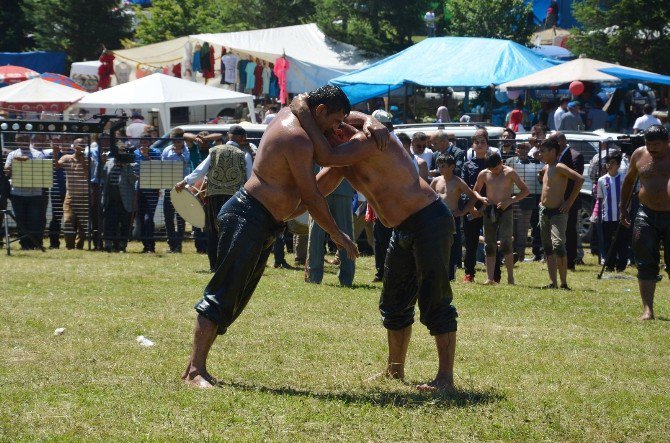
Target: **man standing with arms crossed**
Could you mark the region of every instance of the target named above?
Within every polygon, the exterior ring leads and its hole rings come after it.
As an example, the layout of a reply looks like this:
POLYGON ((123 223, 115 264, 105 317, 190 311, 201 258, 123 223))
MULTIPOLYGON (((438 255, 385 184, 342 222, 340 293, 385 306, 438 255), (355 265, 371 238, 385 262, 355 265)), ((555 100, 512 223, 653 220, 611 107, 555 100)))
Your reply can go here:
POLYGON ((327 141, 319 127, 318 121, 298 99, 291 106, 316 147, 326 148, 329 144, 339 145, 335 150, 344 155, 356 147, 361 147, 362 156, 340 167, 324 168, 317 176, 319 190, 327 195, 345 178, 365 197, 385 226, 393 227, 393 233, 386 257, 382 291, 379 306, 388 340, 388 358, 385 370, 371 379, 382 377, 403 379, 405 362, 413 325, 415 305, 417 301, 421 312, 420 320, 435 338, 438 356, 438 371, 433 381, 416 386, 420 390, 454 389, 453 370, 456 343, 457 311, 451 304, 453 297, 449 281, 449 256, 455 228, 452 214, 448 207, 419 175, 410 157, 397 138, 391 138, 388 148, 383 152, 377 149, 369 138, 350 125, 342 125, 327 141))
MULTIPOLYGON (((218 216, 218 221, 221 234, 219 239, 216 271, 204 291, 203 299, 194 306, 198 314, 196 321, 192 354, 182 377, 187 384, 205 388, 213 387, 216 381, 207 371, 206 362, 209 351, 217 336, 224 333, 246 306, 262 275, 276 236, 284 221, 296 216, 301 200, 316 221, 330 234, 332 240, 353 259, 357 254, 356 245, 336 225, 328 210, 325 199, 317 187, 313 169, 313 161, 323 164, 339 163, 347 164, 369 154, 359 149, 336 153, 330 146, 315 148, 290 109, 284 108, 264 134, 254 163, 252 176, 238 192, 224 204, 218 216)), ((388 131, 380 124, 358 112, 349 116, 350 106, 348 99, 338 87, 325 86, 308 94, 308 103, 320 131, 329 133, 341 125, 345 118, 362 126, 366 132, 374 136, 380 149, 384 149, 388 140, 388 131)))
POLYGON ((668 131, 662 125, 651 125, 644 133, 646 145, 637 149, 632 155, 629 168, 622 186, 620 204, 620 221, 625 227, 630 227, 629 205, 636 181, 639 177, 640 188, 639 195, 640 205, 635 218, 632 243, 638 271, 637 277, 643 305, 642 320, 654 320, 653 304, 656 285, 660 278, 659 274, 660 252, 659 243, 663 240, 665 269, 670 274, 670 149, 668 145, 668 131))

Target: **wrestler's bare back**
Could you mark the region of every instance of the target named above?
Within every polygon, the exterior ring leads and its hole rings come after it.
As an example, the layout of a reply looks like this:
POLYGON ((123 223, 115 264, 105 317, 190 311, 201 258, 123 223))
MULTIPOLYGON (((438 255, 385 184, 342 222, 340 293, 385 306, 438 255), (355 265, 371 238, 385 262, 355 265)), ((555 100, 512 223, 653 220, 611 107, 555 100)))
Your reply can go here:
MULTIPOLYGON (((388 227, 395 227, 411 215, 434 202, 438 197, 426 182, 420 178, 408 154, 396 137, 390 137, 387 149, 379 152, 374 145, 370 150, 370 155, 352 165, 340 168, 344 176, 354 188, 363 194, 372 206, 382 223, 388 227)), ((360 132, 356 137, 365 137, 360 132)))
POLYGON ((289 218, 300 202, 301 198, 298 187, 289 165, 289 161, 305 161, 301 158, 299 150, 313 149, 311 142, 297 119, 291 112, 287 106, 279 112, 277 116, 266 130, 261 140, 254 162, 252 175, 244 187, 252 196, 261 202, 266 209, 279 221, 283 221, 289 218))

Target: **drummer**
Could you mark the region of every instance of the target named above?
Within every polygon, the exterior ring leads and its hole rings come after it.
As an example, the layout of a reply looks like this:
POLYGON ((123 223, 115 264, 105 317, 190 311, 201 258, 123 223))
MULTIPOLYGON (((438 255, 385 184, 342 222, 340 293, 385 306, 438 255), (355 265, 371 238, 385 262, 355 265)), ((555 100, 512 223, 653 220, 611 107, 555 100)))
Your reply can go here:
POLYGON ((191 173, 175 185, 175 191, 180 192, 188 185, 192 186, 206 176, 207 178, 205 228, 208 232, 207 251, 211 272, 215 272, 219 230, 217 223, 217 216, 224 203, 240 189, 252 174, 252 158, 250 154, 241 150, 240 145, 246 138, 246 131, 242 126, 234 125, 228 130, 228 142, 224 145, 219 145, 210 149, 207 158, 191 173))

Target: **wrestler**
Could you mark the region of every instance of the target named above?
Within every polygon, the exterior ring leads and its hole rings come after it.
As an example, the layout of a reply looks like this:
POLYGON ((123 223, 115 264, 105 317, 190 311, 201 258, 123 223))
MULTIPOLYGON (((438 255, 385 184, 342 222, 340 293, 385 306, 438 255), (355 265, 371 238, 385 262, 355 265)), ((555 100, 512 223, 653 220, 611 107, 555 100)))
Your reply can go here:
POLYGON ((652 125, 644 131, 646 145, 635 150, 631 157, 630 165, 622 186, 620 204, 620 221, 625 227, 630 227, 629 204, 637 178, 640 182, 639 199, 640 203, 634 224, 632 245, 638 270, 637 277, 643 308, 642 320, 654 320, 653 304, 656 285, 659 280, 660 260, 659 242, 663 241, 665 269, 670 276, 670 152, 668 144, 668 130, 660 125, 652 125))
POLYGON ((514 168, 504 165, 499 154, 495 153, 487 156, 487 168, 479 172, 473 191, 479 200, 484 204, 483 215, 487 278, 484 284, 496 284, 494 276, 497 251, 497 241, 500 240, 500 252, 505 258, 505 263, 507 270, 508 284, 514 284, 514 264, 512 243, 513 231, 513 217, 512 204, 523 199, 529 195, 529 190, 514 168), (520 189, 519 194, 513 195, 514 185, 520 189), (479 194, 486 186, 486 197, 479 194))
POLYGON ((417 386, 419 390, 453 389, 453 367, 456 343, 457 313, 452 304, 452 293, 449 281, 449 256, 455 228, 452 213, 439 197, 419 175, 408 153, 396 137, 392 137, 386 150, 381 151, 375 147, 374 141, 352 126, 344 124, 327 139, 319 128, 316 115, 312 116, 304 101, 298 97, 291 106, 315 146, 338 145, 335 150, 346 153, 355 146, 366 154, 357 161, 342 167, 324 168, 317 176, 318 188, 324 195, 333 191, 344 178, 363 194, 383 224, 394 229, 386 258, 382 292, 379 304, 384 326, 387 330, 389 351, 386 368, 379 376, 403 379, 405 362, 414 318, 414 307, 418 300, 421 321, 435 337, 439 362, 437 374, 431 382, 417 386))
MULTIPOLYGON (((338 152, 330 157, 329 152, 336 152, 329 146, 319 146, 316 150, 294 115, 287 107, 279 113, 263 135, 254 164, 252 176, 237 193, 224 204, 217 218, 220 232, 216 271, 205 289, 202 300, 194 306, 199 315, 196 320, 192 353, 182 378, 188 384, 200 387, 213 387, 214 380, 206 368, 206 359, 216 336, 224 333, 246 306, 262 275, 275 238, 284 221, 290 219, 296 208, 301 202, 324 230, 330 234, 332 240, 353 259, 357 254, 356 245, 337 226, 328 210, 325 199, 318 190, 313 169, 313 160, 349 162, 348 155, 355 160, 358 148, 354 146, 346 153, 338 152)), ((313 112, 317 127, 323 132, 331 132, 341 124, 345 118, 364 127, 377 142, 379 148, 384 149, 388 139, 388 132, 383 125, 358 113, 349 116, 350 102, 339 88, 327 86, 308 93, 309 109, 313 112)))

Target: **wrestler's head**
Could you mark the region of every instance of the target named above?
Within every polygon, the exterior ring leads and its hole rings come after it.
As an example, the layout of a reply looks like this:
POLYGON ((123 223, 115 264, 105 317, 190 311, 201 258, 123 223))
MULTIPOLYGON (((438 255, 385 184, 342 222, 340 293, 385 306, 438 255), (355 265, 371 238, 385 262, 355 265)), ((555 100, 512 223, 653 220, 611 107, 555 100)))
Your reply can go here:
POLYGON ((327 138, 330 144, 334 147, 347 142, 355 135, 358 133, 357 129, 352 126, 345 123, 342 123, 340 126, 327 134, 327 138))
POLYGON ((500 174, 503 170, 503 165, 501 157, 498 153, 492 153, 486 157, 486 162, 488 170, 492 173, 496 175, 500 174))
POLYGON ((653 125, 646 129, 644 133, 646 148, 652 158, 663 158, 668 151, 668 139, 669 137, 667 129, 661 125, 653 125))
POLYGON ((351 110, 351 106, 347 97, 339 87, 328 85, 307 93, 307 103, 319 128, 327 135, 339 127, 351 110))
POLYGON ((540 156, 542 161, 548 164, 552 164, 556 162, 558 158, 561 147, 557 140, 554 138, 550 137, 541 142, 540 148, 540 156))

